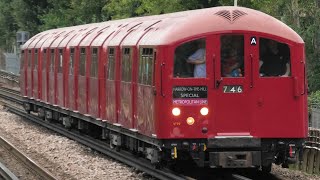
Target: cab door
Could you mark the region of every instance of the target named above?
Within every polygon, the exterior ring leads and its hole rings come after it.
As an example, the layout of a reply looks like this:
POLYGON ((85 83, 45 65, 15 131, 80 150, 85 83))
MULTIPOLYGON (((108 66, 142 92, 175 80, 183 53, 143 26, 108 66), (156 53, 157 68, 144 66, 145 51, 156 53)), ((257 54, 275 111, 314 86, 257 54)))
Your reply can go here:
POLYGON ((213 113, 214 119, 212 123, 213 128, 216 132, 216 136, 251 136, 251 117, 250 96, 252 89, 251 78, 252 80, 251 72, 250 53, 247 48, 250 43, 249 36, 244 34, 222 34, 220 35, 216 35, 216 46, 214 55, 215 59, 214 62, 215 66, 214 83, 213 87, 211 88, 216 95, 213 101, 215 103, 213 113))
POLYGON ((261 37, 257 36, 257 46, 251 48, 253 49, 254 66, 256 71, 253 75, 254 82, 253 87, 254 91, 253 96, 254 102, 252 102, 253 107, 252 116, 252 120, 253 130, 256 136, 268 138, 273 137, 303 137, 305 134, 305 119, 306 104, 304 101, 306 96, 305 83, 305 61, 303 55, 303 48, 293 43, 268 37, 261 37))

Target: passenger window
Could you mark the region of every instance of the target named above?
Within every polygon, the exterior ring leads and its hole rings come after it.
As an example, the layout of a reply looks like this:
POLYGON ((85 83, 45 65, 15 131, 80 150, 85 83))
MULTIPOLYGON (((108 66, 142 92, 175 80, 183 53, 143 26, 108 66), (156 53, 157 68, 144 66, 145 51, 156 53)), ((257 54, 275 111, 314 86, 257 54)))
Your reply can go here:
POLYGON ((220 44, 221 46, 220 50, 221 56, 220 61, 221 59, 221 76, 224 77, 231 77, 236 78, 243 77, 244 75, 244 39, 243 35, 223 35, 220 40, 220 44))
POLYGON ((91 59, 90 75, 92 77, 98 77, 98 48, 92 48, 91 59))
POLYGON ((74 73, 74 48, 70 48, 70 52, 69 67, 69 75, 73 75, 74 73))
POLYGON ((55 57, 55 53, 54 55, 55 50, 53 49, 51 49, 50 60, 50 72, 54 72, 54 67, 55 57))
POLYGON ((139 71, 138 83, 140 84, 149 85, 153 85, 154 64, 154 56, 153 49, 151 48, 142 48, 140 51, 139 71))
POLYGON ((107 79, 110 80, 115 80, 115 49, 113 48, 109 48, 108 62, 107 71, 108 76, 107 79))
POLYGON ((34 58, 34 64, 33 69, 36 70, 37 70, 38 66, 38 49, 35 49, 34 58))
POLYGON ((31 63, 32 57, 31 50, 28 50, 28 57, 27 55, 28 63, 28 67, 30 68, 31 67, 31 63))
POLYGON ((63 65, 63 49, 59 49, 59 56, 58 69, 58 73, 62 73, 63 65))
POLYGON ((47 51, 45 48, 43 51, 42 65, 42 70, 45 70, 46 69, 47 57, 47 51))
POLYGON ((122 68, 121 73, 122 71, 122 75, 121 77, 122 81, 127 82, 131 82, 131 72, 132 66, 131 49, 129 48, 124 48, 122 52, 122 61, 121 66, 122 68))
POLYGON ((190 77, 199 78, 205 78, 206 76, 206 45, 205 40, 204 38, 192 41, 183 44, 179 46, 175 49, 174 64, 174 77, 177 78, 192 78, 190 77))
POLYGON ((261 38, 260 39, 260 44, 259 48, 260 54, 260 76, 263 77, 287 77, 291 75, 290 62, 290 50, 288 45, 271 39, 261 38))
POLYGON ((86 69, 85 65, 86 59, 86 54, 85 50, 86 50, 85 48, 81 48, 80 51, 80 64, 79 69, 80 67, 79 73, 79 75, 84 76, 85 76, 86 69))

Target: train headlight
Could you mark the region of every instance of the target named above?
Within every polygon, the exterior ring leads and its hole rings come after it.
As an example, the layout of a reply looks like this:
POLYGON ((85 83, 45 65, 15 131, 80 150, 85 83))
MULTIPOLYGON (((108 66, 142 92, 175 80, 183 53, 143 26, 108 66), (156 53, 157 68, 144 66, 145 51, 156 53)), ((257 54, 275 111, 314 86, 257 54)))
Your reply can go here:
POLYGON ((181 112, 179 108, 173 108, 172 110, 172 114, 175 116, 179 116, 181 112))
POLYGON ((193 125, 195 121, 193 117, 188 117, 186 121, 188 125, 193 125))
POLYGON ((209 110, 207 109, 209 108, 203 107, 200 111, 201 115, 205 116, 208 115, 209 110))

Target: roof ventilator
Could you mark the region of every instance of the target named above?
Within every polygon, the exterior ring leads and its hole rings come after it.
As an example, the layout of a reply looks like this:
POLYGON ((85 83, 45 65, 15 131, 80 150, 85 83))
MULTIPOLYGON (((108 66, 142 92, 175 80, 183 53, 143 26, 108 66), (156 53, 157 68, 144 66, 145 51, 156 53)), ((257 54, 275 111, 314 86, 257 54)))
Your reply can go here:
POLYGON ((227 10, 222 10, 217 12, 214 14, 224 18, 230 22, 231 23, 232 23, 242 16, 245 15, 246 15, 248 14, 244 12, 239 10, 235 10, 231 11, 227 10))

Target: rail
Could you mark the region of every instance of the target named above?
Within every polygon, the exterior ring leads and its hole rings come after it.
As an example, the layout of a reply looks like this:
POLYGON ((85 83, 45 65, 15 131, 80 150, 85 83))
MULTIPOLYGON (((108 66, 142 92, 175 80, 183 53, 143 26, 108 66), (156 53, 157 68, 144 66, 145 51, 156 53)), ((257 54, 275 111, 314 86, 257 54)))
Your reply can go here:
POLYGON ((24 163, 29 170, 30 170, 44 179, 49 180, 53 180, 57 179, 46 170, 36 163, 29 158, 23 153, 5 139, 2 137, 0 137, 0 146, 1 146, 8 150, 11 154, 24 163))
POLYGON ((6 180, 19 180, 4 164, 0 163, 0 179, 2 178, 6 180))
POLYGON ((17 83, 19 83, 19 80, 20 76, 12 73, 1 70, 0 71, 0 77, 3 79, 5 79, 16 82, 17 83))
MULTIPOLYGON (((132 167, 134 167, 150 175, 159 179, 172 180, 186 179, 187 177, 177 174, 169 170, 164 169, 162 170, 156 169, 147 161, 143 159, 140 159, 124 151, 118 152, 113 149, 109 148, 109 144, 100 140, 94 139, 88 136, 80 135, 75 131, 71 131, 64 128, 58 125, 44 121, 36 116, 31 114, 27 114, 24 110, 10 104, 5 103, 4 105, 9 111, 22 117, 54 131, 87 146, 108 156, 124 163, 132 167)), ((0 97, 19 104, 22 104, 22 99, 14 94, 10 93, 4 89, 0 87, 0 97)))

